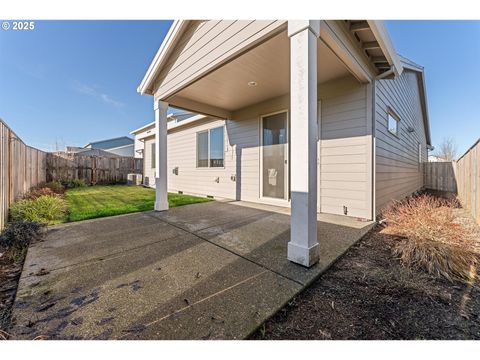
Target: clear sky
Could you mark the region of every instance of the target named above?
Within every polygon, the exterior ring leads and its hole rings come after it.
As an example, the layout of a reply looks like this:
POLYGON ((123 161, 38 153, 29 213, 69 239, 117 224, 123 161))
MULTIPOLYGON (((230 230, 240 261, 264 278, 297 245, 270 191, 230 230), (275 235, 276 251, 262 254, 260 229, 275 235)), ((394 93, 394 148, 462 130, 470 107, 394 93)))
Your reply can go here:
MULTIPOLYGON (((0 116, 30 145, 53 151, 56 142, 62 147, 67 144, 79 146, 99 139, 128 135, 131 130, 153 120, 152 98, 137 94, 136 89, 170 26, 171 21, 36 21, 34 31, 0 30, 0 116)), ((398 52, 425 67, 432 139, 435 146, 445 137, 453 137, 459 145, 459 152, 463 153, 480 135, 480 21, 387 21, 386 24, 398 52)))
POLYGON ((27 144, 52 151, 57 140, 60 145, 84 145, 91 141, 127 135, 134 129, 154 120, 152 97, 139 95, 136 90, 170 26, 172 21, 36 21, 34 31, 0 30, 0 116, 27 144))

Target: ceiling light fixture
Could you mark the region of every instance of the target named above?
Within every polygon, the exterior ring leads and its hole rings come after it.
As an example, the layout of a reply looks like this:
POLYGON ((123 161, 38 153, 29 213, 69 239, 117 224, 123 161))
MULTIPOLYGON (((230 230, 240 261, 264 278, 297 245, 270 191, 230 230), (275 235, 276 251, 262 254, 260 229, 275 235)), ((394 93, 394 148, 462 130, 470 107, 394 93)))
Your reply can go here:
POLYGON ((257 86, 257 82, 253 81, 251 81, 247 83, 249 85, 247 86, 253 87, 257 86))

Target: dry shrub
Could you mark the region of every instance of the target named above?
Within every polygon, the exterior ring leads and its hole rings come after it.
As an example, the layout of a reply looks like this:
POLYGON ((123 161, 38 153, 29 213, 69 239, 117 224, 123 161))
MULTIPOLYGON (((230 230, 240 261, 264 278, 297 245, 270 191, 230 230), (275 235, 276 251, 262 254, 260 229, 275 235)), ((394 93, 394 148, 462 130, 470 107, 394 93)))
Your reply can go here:
POLYGON ((24 197, 24 199, 34 200, 42 196, 52 196, 52 197, 56 196, 60 196, 60 195, 54 192, 51 188, 47 187, 42 187, 40 188, 35 188, 28 192, 24 197))
POLYGON ((400 237, 393 249, 394 255, 398 257, 403 264, 409 267, 423 269, 436 276, 442 276, 451 281, 456 280, 467 282, 473 281, 476 276, 476 267, 478 260, 478 245, 473 237, 471 232, 460 224, 456 223, 454 210, 455 204, 452 200, 441 199, 427 195, 421 195, 393 204, 382 213, 388 225, 382 232, 400 237))

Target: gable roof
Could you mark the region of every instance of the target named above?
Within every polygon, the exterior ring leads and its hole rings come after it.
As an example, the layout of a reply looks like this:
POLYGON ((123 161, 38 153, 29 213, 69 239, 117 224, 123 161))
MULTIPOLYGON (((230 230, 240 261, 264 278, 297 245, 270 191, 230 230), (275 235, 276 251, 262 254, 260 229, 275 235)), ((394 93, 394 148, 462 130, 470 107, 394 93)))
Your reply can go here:
POLYGON ((119 137, 108 139, 107 139, 91 142, 85 145, 84 148, 90 147, 94 148, 105 149, 113 148, 125 145, 133 144, 134 142, 135 141, 131 138, 126 136, 121 136, 123 137, 119 137))
POLYGON ((426 136, 427 144, 431 146, 431 138, 429 121, 428 108, 426 89, 425 77, 424 72, 424 68, 420 65, 405 57, 399 54, 397 54, 405 70, 409 70, 417 73, 420 77, 419 86, 421 94, 421 101, 424 123, 425 132, 426 136))
POLYGON ((183 33, 187 26, 189 22, 188 20, 175 20, 171 26, 159 49, 156 54, 149 67, 142 81, 136 90, 141 94, 151 94, 151 86, 153 82, 158 74, 169 54, 173 51, 175 43, 177 42, 183 33))
MULTIPOLYGON (((154 84, 157 77, 163 67, 187 28, 191 20, 178 20, 174 21, 161 45, 136 91, 143 95, 153 95, 154 89, 154 84)), ((377 20, 360 21, 368 24, 368 27, 377 43, 392 70, 395 75, 400 75, 402 71, 401 63, 398 57, 383 21, 377 20)))

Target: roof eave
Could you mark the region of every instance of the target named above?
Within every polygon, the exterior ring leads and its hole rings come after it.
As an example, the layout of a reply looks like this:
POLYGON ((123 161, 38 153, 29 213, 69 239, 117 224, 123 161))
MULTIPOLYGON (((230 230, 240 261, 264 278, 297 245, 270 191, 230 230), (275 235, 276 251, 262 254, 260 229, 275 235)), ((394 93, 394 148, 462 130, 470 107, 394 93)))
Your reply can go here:
POLYGON ((153 95, 152 85, 161 67, 167 58, 170 52, 174 47, 170 45, 175 42, 179 38, 186 26, 190 22, 187 20, 175 20, 169 30, 165 38, 151 63, 145 75, 137 89, 137 92, 143 95, 153 95))
POLYGON ((403 67, 399 57, 398 56, 392 41, 391 40, 383 21, 379 20, 367 20, 369 26, 377 41, 389 64, 392 68, 395 76, 399 76, 403 71, 403 67))

